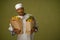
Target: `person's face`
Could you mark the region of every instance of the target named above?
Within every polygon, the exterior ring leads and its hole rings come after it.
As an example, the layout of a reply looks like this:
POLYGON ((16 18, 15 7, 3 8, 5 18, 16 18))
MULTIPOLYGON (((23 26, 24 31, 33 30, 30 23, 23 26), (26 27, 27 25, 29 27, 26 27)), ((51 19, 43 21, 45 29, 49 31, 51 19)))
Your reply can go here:
POLYGON ((20 8, 16 10, 18 13, 20 15, 24 14, 24 8, 20 8))

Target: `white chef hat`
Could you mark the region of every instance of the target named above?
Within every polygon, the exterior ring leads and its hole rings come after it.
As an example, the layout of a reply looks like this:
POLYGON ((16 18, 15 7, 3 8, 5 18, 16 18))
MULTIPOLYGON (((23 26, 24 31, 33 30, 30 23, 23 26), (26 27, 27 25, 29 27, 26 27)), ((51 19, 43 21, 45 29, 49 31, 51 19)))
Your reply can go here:
POLYGON ((23 7, 22 3, 19 3, 15 5, 15 8, 18 9, 23 7))

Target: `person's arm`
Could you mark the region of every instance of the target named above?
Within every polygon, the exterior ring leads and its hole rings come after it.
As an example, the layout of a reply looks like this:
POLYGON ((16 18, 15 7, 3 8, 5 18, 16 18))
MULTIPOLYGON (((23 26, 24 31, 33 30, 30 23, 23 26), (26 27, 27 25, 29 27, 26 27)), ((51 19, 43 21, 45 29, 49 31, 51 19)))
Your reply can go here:
POLYGON ((15 33, 11 24, 9 24, 9 28, 8 29, 10 32, 12 36, 16 34, 15 33))
POLYGON ((34 27, 35 30, 33 31, 37 32, 38 31, 38 27, 37 22, 34 27))
POLYGON ((38 30, 38 24, 35 18, 34 19, 34 27, 36 33, 38 30))
POLYGON ((34 22, 34 26, 32 30, 32 31, 37 32, 38 30, 38 24, 35 18, 33 16, 32 18, 34 22))

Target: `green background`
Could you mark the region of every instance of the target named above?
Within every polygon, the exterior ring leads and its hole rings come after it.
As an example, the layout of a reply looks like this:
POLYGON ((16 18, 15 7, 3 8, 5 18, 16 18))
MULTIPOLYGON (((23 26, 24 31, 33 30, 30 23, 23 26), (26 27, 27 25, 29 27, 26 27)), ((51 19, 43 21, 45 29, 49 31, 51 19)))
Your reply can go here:
POLYGON ((9 25, 9 21, 12 16, 17 15, 16 11, 14 7, 16 3, 22 2, 25 8, 25 12, 28 13, 34 14, 32 15, 35 16, 39 24, 38 23, 39 27, 39 30, 36 34, 35 32, 35 36, 34 39, 37 40, 60 40, 60 0, 0 0, 0 40, 16 40, 16 36, 11 36, 10 32, 8 30, 9 25))

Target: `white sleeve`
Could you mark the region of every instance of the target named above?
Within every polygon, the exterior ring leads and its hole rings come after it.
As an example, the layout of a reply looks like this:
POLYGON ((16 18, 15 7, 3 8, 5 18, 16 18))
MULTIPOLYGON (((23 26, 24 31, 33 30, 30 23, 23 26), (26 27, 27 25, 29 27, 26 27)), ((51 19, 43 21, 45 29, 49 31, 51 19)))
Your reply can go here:
POLYGON ((34 23, 35 32, 39 31, 38 30, 38 26, 39 28, 38 23, 35 17, 34 16, 35 25, 34 23))
POLYGON ((9 24, 9 28, 8 29, 10 32, 13 37, 15 35, 15 31, 14 33, 13 28, 11 24, 9 24))
POLYGON ((9 28, 8 29, 9 31, 13 31, 13 28, 11 24, 9 24, 9 28))

